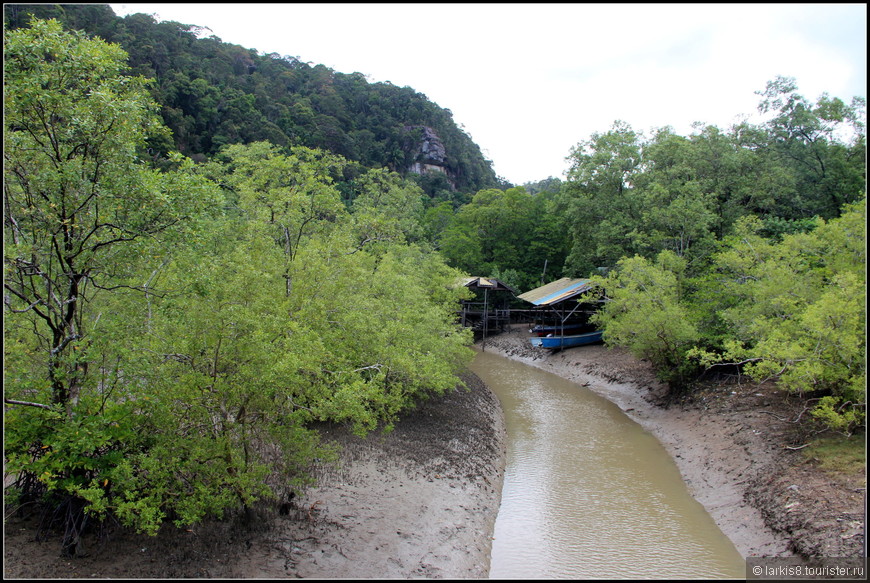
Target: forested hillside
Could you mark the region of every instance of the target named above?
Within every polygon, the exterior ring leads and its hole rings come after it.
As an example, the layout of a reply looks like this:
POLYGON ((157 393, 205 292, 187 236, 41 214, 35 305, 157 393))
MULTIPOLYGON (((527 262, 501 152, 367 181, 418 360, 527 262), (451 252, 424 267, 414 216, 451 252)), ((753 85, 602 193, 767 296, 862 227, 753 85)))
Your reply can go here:
POLYGON ((593 277, 604 306, 596 318, 607 340, 649 360, 678 396, 691 393, 700 374, 727 368, 760 380, 773 379, 808 402, 804 421, 849 434, 863 429, 866 405, 866 101, 800 95, 795 79, 776 78, 758 91, 763 123, 697 127, 689 137, 661 127, 647 136, 619 120, 604 132, 579 137, 566 178, 501 188, 481 152, 444 111, 410 89, 369 83, 363 78, 198 36, 197 28, 136 15, 121 19, 100 5, 7 5, 4 38, 4 434, 6 473, 17 478, 6 499, 16 503, 47 502, 68 529, 63 551, 72 555, 86 521, 113 518, 151 534, 165 521, 183 525, 289 495, 289 489, 307 481, 310 460, 329 456, 312 424, 321 421, 349 423, 361 433, 391 424, 402 411, 453 388, 471 356, 471 334, 456 324, 457 304, 469 291, 457 283, 466 275, 497 277, 523 291, 562 276, 593 277), (28 12, 60 17, 30 22, 28 12))
POLYGON ((107 5, 4 5, 6 28, 26 26, 31 15, 59 20, 66 28, 81 30, 121 46, 128 53, 131 72, 155 80, 151 95, 161 106, 161 116, 173 135, 148 142, 155 157, 174 149, 200 162, 229 144, 268 141, 280 146, 298 145, 327 150, 359 164, 346 166, 344 179, 351 180, 368 168, 385 168, 413 177, 430 197, 448 200, 466 200, 461 195, 500 184, 490 165, 471 138, 456 125, 449 110, 441 108, 411 88, 384 83, 369 83, 362 73, 340 73, 321 65, 304 62, 304 57, 259 53, 256 49, 225 43, 194 23, 156 22, 151 15, 135 14, 120 19, 107 5))
POLYGON ((142 156, 148 143, 167 135, 144 77, 130 75, 125 51, 49 19, 4 34, 4 398, 5 474, 14 477, 6 499, 12 506, 45 503, 49 509, 46 527, 56 521, 65 527, 64 554, 76 555, 82 529, 110 517, 151 535, 165 522, 187 525, 264 500, 285 499, 308 478, 311 461, 331 456, 312 424, 321 420, 351 424, 360 433, 389 425, 403 411, 436 394, 455 389, 470 357, 470 333, 456 324, 457 303, 465 294, 461 276, 426 245, 418 244, 424 195, 420 187, 385 169, 356 168, 352 201, 338 187, 351 163, 336 154, 303 146, 284 148, 266 141, 226 145, 212 160, 198 164, 175 151, 155 159, 142 156))

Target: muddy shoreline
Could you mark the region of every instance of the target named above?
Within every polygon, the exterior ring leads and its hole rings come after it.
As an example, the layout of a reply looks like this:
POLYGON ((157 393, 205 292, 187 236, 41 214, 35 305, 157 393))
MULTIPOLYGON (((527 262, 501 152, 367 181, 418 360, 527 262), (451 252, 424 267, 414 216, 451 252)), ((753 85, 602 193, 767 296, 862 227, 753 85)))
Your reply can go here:
POLYGON ((542 369, 581 384, 615 403, 631 418, 657 437, 674 459, 692 495, 700 502, 743 557, 861 557, 864 551, 866 479, 836 480, 803 459, 797 448, 804 438, 798 426, 788 420, 797 418, 805 404, 779 391, 774 384, 760 385, 743 381, 712 384, 689 400, 666 407, 661 402, 667 388, 657 381, 651 367, 621 349, 611 349, 599 344, 554 353, 530 347, 527 326, 513 325, 508 331, 478 344, 480 348, 542 369))
POLYGON ((736 468, 749 466, 752 462, 735 449, 724 444, 724 435, 710 435, 721 427, 705 421, 700 414, 659 407, 648 397, 660 394, 664 389, 642 363, 637 362, 629 355, 609 350, 602 345, 594 345, 553 354, 528 347, 528 336, 521 327, 516 327, 509 333, 487 339, 482 349, 543 369, 584 386, 614 403, 661 442, 674 459, 692 495, 701 503, 744 558, 751 556, 790 556, 787 540, 765 526, 761 513, 744 502, 743 490, 732 477, 736 468), (712 443, 721 444, 715 452, 712 443))
POLYGON ((93 532, 85 538, 86 556, 75 559, 60 558, 60 534, 41 542, 34 541, 35 519, 7 518, 4 524, 4 578, 218 578, 263 579, 307 578, 320 579, 402 579, 417 578, 480 579, 488 577, 492 535, 500 502, 505 460, 505 430, 499 399, 471 372, 462 378, 471 390, 455 390, 402 417, 391 433, 373 432, 363 440, 337 424, 319 427, 325 438, 341 445, 340 465, 323 465, 315 469, 319 484, 284 505, 260 507, 252 521, 209 522, 187 530, 165 525, 156 537, 145 537, 115 527, 102 541, 93 532))
MULTIPOLYGON (((34 542, 34 520, 14 517, 4 521, 4 578, 303 578, 326 579, 488 578, 492 532, 500 502, 505 460, 505 428, 499 399, 471 373, 464 378, 471 391, 454 391, 403 417, 390 434, 374 433, 362 440, 340 426, 323 426, 324 435, 342 446, 341 465, 317 468, 318 485, 285 504, 259 508, 254 520, 214 522, 183 530, 166 525, 156 537, 144 537, 111 526, 103 539, 92 533, 86 541, 87 556, 75 560, 59 558, 59 536, 34 542)), ((744 556, 808 556, 853 557, 863 554, 865 483, 842 483, 831 480, 800 459, 800 453, 786 448, 798 444, 793 425, 781 420, 793 418, 802 405, 768 387, 737 383, 711 389, 681 405, 661 407, 662 386, 657 383, 649 366, 621 350, 595 345, 555 353, 532 349, 525 326, 516 326, 475 346, 548 371, 585 386, 607 398, 659 439, 675 460, 690 490, 744 556)))

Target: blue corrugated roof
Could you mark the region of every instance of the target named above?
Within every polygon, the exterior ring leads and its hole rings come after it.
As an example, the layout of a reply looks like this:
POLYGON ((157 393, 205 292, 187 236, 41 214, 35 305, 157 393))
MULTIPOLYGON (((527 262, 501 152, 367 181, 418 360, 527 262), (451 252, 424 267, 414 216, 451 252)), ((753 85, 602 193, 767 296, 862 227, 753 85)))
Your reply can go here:
POLYGON ((538 306, 543 305, 548 305, 559 302, 584 292, 589 288, 589 280, 576 278, 563 278, 520 295, 518 297, 538 306))

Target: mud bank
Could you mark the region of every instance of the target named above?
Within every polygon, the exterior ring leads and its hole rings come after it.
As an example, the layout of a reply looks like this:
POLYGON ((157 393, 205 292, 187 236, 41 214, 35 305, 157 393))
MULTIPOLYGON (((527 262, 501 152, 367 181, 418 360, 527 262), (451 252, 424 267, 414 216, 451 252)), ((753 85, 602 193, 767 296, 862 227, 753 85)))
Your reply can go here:
MULTIPOLYGON (((343 448, 340 467, 322 466, 319 485, 282 507, 263 509, 252 525, 230 521, 183 529, 167 526, 153 539, 110 527, 104 540, 91 533, 85 542, 88 555, 75 560, 59 558, 60 537, 34 542, 34 519, 7 518, 4 524, 4 578, 346 578, 370 579, 437 578, 487 578, 492 534, 500 501, 505 459, 505 424, 497 398, 473 376, 465 380, 473 390, 453 392, 404 417, 390 434, 373 433, 363 440, 338 427, 324 428, 343 448)), ((785 448, 799 444, 787 419, 794 419, 802 407, 769 387, 733 384, 698 394, 693 402, 665 409, 655 403, 663 391, 647 364, 622 351, 592 345, 551 355, 531 349, 524 326, 489 339, 479 348, 536 366, 588 387, 619 405, 627 414, 656 436, 673 456, 692 492, 744 556, 861 556, 864 539, 864 483, 849 485, 832 481, 801 460, 800 453, 785 448)))
POLYGON ((342 446, 341 465, 320 467, 318 486, 293 499, 291 503, 275 509, 264 509, 252 526, 229 522, 204 524, 189 530, 166 526, 153 538, 116 530, 103 542, 91 534, 86 542, 87 556, 73 560, 59 558, 60 537, 34 542, 34 522, 9 519, 4 526, 4 578, 242 578, 246 579, 289 578, 335 579, 487 578, 492 534, 500 501, 505 459, 505 426, 497 398, 472 374, 464 378, 471 391, 456 391, 429 402, 416 412, 402 417, 391 434, 373 433, 363 440, 340 426, 323 427, 326 437, 342 446))
POLYGON ((583 385, 615 403, 628 415, 658 438, 671 454, 691 492, 744 557, 757 556, 851 557, 862 556, 865 532, 864 509, 866 482, 837 482, 803 460, 797 447, 796 425, 788 421, 797 417, 804 405, 776 390, 775 386, 743 383, 714 384, 690 401, 668 407, 660 405, 666 388, 657 381, 650 366, 622 350, 593 345, 552 353, 530 347, 527 326, 516 325, 507 332, 487 339, 477 347, 534 366, 583 385))

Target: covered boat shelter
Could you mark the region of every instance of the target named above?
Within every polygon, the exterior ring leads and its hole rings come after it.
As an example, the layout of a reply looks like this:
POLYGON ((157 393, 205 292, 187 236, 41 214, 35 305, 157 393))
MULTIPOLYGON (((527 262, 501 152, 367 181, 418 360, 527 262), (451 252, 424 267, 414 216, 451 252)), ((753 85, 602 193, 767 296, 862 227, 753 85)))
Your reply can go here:
POLYGON ((545 285, 516 296, 536 306, 535 326, 531 331, 543 335, 551 334, 564 336, 568 333, 575 334, 593 331, 594 327, 588 320, 597 307, 598 301, 579 297, 593 288, 589 279, 577 278, 562 278, 545 285))

